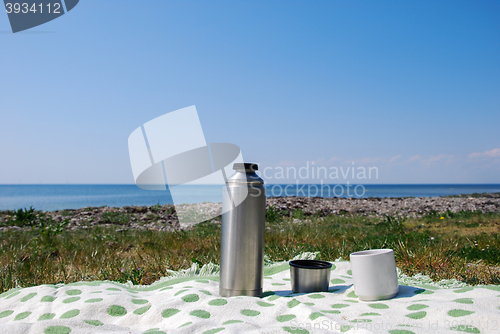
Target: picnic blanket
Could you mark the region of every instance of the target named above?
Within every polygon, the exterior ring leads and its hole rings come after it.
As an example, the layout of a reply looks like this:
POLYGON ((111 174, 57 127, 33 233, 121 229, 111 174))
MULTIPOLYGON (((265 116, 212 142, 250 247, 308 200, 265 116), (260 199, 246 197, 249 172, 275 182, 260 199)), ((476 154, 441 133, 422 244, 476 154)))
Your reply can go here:
MULTIPOLYGON (((399 273, 400 289, 398 296, 394 299, 374 302, 362 302, 355 295, 349 261, 335 260, 332 267, 330 288, 328 292, 300 294, 295 294, 291 292, 289 266, 287 262, 267 263, 264 272, 264 298, 238 297, 223 298, 218 295, 218 266, 209 264, 199 267, 196 263, 189 269, 176 272, 170 272, 169 276, 148 286, 137 286, 109 281, 98 281, 39 286, 13 289, 0 295, 0 333, 38 333, 55 334, 78 333, 143 333, 147 334, 174 333, 385 333, 397 334, 420 333, 497 333, 500 329, 500 287, 491 285, 473 287, 452 279, 435 283, 426 276, 418 275, 411 278, 399 273)), ((314 258, 317 253, 305 253, 295 258, 314 258)))

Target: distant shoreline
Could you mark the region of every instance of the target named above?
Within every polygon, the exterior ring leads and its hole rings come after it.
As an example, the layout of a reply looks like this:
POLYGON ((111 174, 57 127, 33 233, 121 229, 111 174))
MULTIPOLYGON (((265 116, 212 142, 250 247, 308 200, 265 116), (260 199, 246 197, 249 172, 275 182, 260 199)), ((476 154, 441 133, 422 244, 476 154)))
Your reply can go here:
MULTIPOLYGON (((309 197, 268 197, 266 206, 281 215, 293 217, 299 216, 305 219, 309 216, 321 217, 331 215, 353 215, 379 217, 386 215, 419 216, 430 214, 443 214, 447 212, 475 211, 500 213, 500 193, 437 197, 409 197, 387 198, 331 198, 309 197)), ((96 207, 50 211, 33 211, 33 215, 52 219, 55 224, 67 221, 65 227, 69 229, 86 228, 98 225, 114 226, 118 229, 144 229, 166 231, 180 230, 189 228, 195 224, 189 222, 179 223, 173 204, 148 206, 96 207)), ((17 218, 16 212, 11 210, 2 210, 0 214, 0 229, 32 229, 27 222, 24 226, 17 218)), ((202 212, 210 212, 210 216, 216 217, 213 221, 220 224, 221 203, 202 203, 194 205, 202 212)))
MULTIPOLYGON (((134 185, 0 185, 0 210, 15 210, 32 206, 37 210, 50 211, 106 206, 113 207, 166 205, 174 203, 173 196, 174 194, 176 203, 222 202, 222 186, 198 186, 192 185, 184 187, 180 190, 174 188, 162 191, 143 190, 134 185)), ((267 197, 294 196, 305 197, 348 198, 352 197, 359 198, 437 197, 446 196, 478 196, 483 193, 500 193, 500 185, 489 184, 479 185, 461 185, 457 184, 437 185, 364 185, 321 185, 271 184, 266 186, 267 197)))
MULTIPOLYGON (((350 182, 350 184, 363 184, 366 186, 433 186, 500 186, 500 183, 361 183, 363 182, 357 183, 350 182)), ((136 184, 118 183, 114 184, 96 183, 28 183, 0 183, 0 186, 136 186, 136 184)), ((296 183, 266 183, 266 185, 283 185, 294 184, 296 183)), ((215 184, 190 184, 196 186, 205 185, 210 186, 215 184)), ((337 184, 341 184, 345 185, 347 183, 323 183, 333 185, 337 184)), ((302 184, 315 184, 317 185, 322 183, 299 183, 302 184)))

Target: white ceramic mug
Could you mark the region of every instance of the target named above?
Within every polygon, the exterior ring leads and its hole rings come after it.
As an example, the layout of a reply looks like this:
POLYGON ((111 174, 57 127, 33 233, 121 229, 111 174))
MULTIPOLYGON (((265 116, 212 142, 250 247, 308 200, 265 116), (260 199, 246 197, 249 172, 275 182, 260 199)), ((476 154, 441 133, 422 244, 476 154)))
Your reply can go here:
POLYGON ((357 252, 350 254, 350 259, 352 272, 354 283, 355 294, 363 301, 368 301, 388 299, 395 297, 399 290, 394 253, 392 249, 375 249, 357 252))

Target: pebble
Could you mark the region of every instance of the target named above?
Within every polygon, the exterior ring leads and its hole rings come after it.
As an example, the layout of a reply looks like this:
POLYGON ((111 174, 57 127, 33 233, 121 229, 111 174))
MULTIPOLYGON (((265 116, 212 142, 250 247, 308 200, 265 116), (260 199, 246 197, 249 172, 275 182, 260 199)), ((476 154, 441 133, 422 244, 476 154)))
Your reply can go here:
MULTIPOLYGON (((285 215, 293 215, 295 210, 302 210, 303 216, 312 216, 323 217, 329 215, 355 215, 380 217, 386 215, 396 215, 417 217, 434 212, 443 213, 447 211, 455 212, 468 210, 475 211, 500 213, 500 194, 484 194, 483 197, 434 197, 378 198, 332 198, 310 197, 267 197, 266 208, 271 207, 285 215)), ((43 215, 51 216, 55 222, 60 222, 70 219, 65 228, 72 229, 88 228, 95 225, 116 226, 118 232, 127 229, 145 229, 162 231, 187 230, 198 224, 194 222, 179 222, 174 206, 170 205, 156 206, 96 207, 44 212, 38 212, 38 215, 43 215)), ((210 217, 215 217, 214 222, 220 224, 221 203, 208 203, 204 203, 176 206, 177 211, 195 210, 210 217)), ((13 218, 3 211, 0 215, 0 226, 13 218)), ((21 230, 18 226, 1 227, 0 231, 10 230, 21 230)), ((297 219, 293 219, 292 223, 298 223, 297 219)), ((32 227, 24 227, 23 230, 28 230, 32 227)))

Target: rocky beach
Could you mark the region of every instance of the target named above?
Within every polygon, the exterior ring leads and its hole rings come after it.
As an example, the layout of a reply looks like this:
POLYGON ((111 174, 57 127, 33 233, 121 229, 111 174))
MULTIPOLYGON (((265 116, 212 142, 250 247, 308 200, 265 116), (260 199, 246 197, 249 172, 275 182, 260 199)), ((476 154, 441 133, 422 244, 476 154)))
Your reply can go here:
MULTIPOLYGON (((466 211, 500 212, 500 193, 469 196, 465 195, 457 197, 426 197, 386 198, 331 198, 309 197, 273 197, 267 198, 266 208, 272 207, 282 215, 291 215, 298 209, 305 216, 350 215, 373 216, 396 215, 416 217, 432 213, 438 213, 466 211)), ((86 228, 97 225, 114 226, 118 229, 146 229, 166 231, 190 229, 195 223, 178 221, 175 208, 171 205, 155 206, 96 207, 55 211, 34 211, 36 215, 51 219, 56 223, 67 221, 65 228, 71 229, 86 228)), ((16 226, 16 216, 14 211, 0 211, 0 230, 13 229, 31 229, 29 226, 22 227, 16 226)), ((196 209, 212 216, 220 215, 221 209, 221 203, 202 203, 194 205, 196 209)), ((220 224, 220 216, 213 220, 220 224)), ((183 206, 177 206, 177 210, 184 210, 183 206)), ((191 210, 193 205, 188 205, 191 210)))

